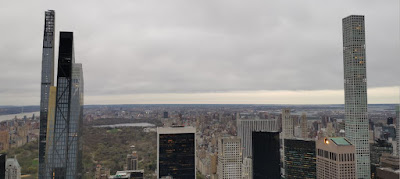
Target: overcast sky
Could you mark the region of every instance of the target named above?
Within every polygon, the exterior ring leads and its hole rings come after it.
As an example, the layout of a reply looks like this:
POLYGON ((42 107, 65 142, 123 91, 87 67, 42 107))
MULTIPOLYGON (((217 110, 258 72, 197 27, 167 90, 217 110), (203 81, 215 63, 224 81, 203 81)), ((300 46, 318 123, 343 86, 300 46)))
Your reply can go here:
POLYGON ((352 14, 365 15, 366 20, 367 66, 369 103, 399 103, 400 70, 399 0, 336 0, 332 1, 310 0, 160 0, 130 0, 108 1, 95 0, 75 1, 28 1, 0 1, 0 105, 39 105, 43 31, 45 10, 53 8, 56 12, 56 41, 58 46, 59 31, 74 31, 76 63, 83 63, 85 86, 85 104, 181 103, 246 103, 269 104, 344 104, 343 89, 342 27, 341 19, 352 14))

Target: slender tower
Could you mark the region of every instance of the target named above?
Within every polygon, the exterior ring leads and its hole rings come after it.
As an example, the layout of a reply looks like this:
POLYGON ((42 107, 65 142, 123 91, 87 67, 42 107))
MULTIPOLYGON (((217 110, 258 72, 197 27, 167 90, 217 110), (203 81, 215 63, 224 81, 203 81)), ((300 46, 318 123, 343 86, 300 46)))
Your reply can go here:
POLYGON ((308 137, 308 131, 307 122, 307 118, 306 113, 302 113, 301 118, 301 123, 300 121, 301 127, 301 136, 303 139, 307 139, 308 137))
POLYGON ((368 140, 369 140, 369 125, 367 107, 367 83, 366 68, 365 31, 364 16, 358 15, 352 15, 342 19, 343 31, 343 52, 344 74, 345 107, 345 132, 346 136, 355 147, 356 151, 355 153, 357 178, 370 178, 370 152, 368 140))
POLYGON ((54 33, 55 29, 55 12, 52 10, 48 10, 45 13, 44 36, 43 39, 42 66, 41 77, 41 88, 40 111, 40 123, 39 146, 39 171, 38 177, 43 178, 45 170, 46 143, 47 126, 48 114, 48 106, 50 91, 50 86, 54 86, 54 47, 55 37, 54 33))
POLYGON ((48 152, 46 155, 46 178, 64 179, 65 178, 81 178, 82 143, 81 142, 81 131, 83 111, 83 79, 82 64, 75 64, 73 44, 73 32, 60 32, 59 54, 57 80, 56 97, 54 119, 50 121, 49 129, 53 131, 48 133, 51 134, 48 139, 52 140, 51 144, 48 148, 48 152))

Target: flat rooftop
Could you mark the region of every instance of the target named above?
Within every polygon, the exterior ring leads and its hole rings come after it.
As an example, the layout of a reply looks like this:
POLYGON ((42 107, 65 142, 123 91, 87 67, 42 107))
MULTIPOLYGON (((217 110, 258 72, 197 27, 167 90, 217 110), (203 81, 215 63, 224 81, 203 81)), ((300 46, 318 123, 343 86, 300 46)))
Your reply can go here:
POLYGON ((341 146, 345 146, 352 145, 348 140, 343 137, 332 137, 328 139, 332 140, 336 145, 341 146))
POLYGON ((192 133, 196 133, 196 128, 187 126, 188 127, 184 127, 180 126, 181 127, 158 127, 157 129, 157 133, 160 134, 179 134, 192 133))

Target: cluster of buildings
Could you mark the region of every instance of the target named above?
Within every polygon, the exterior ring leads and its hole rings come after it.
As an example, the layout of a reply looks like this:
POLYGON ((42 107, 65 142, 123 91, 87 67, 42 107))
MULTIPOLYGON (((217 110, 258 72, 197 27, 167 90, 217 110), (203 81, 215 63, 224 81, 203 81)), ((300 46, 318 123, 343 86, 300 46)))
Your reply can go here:
MULTIPOLYGON (((218 131, 220 126, 214 126, 213 132, 221 132, 206 135, 209 128, 200 126, 199 140, 199 154, 195 153, 199 171, 208 178, 335 178, 399 178, 399 136, 399 127, 393 124, 393 118, 388 118, 388 125, 384 125, 377 132, 372 129, 368 119, 365 47, 365 33, 364 16, 352 15, 343 19, 344 86, 345 100, 344 120, 327 117, 323 117, 321 121, 312 122, 312 130, 309 131, 307 116, 303 114, 299 116, 290 115, 290 109, 283 109, 279 116, 270 116, 264 113, 236 114, 236 129, 218 131), (375 159, 371 161, 371 156, 376 154, 375 159)), ((165 177, 182 178, 172 171, 184 170, 183 166, 170 163, 166 166, 160 164, 160 154, 158 154, 158 178, 165 177)), ((230 122, 221 122, 224 126, 229 126, 230 122)), ((176 139, 172 138, 169 144, 173 145, 176 139)), ((169 132, 178 131, 174 129, 169 132)), ((163 151, 158 148, 158 152, 163 151)), ((163 146, 159 143, 158 147, 163 146)))
MULTIPOLYGON (((171 113, 164 111, 155 113, 151 110, 127 111, 120 109, 106 112, 99 110, 87 115, 85 120, 90 121, 96 118, 118 117, 125 118, 160 118, 165 126, 157 128, 157 178, 196 178, 197 171, 208 178, 233 179, 288 178, 394 178, 399 177, 399 128, 399 120, 392 117, 387 118, 386 124, 371 122, 368 117, 366 73, 364 16, 352 15, 343 19, 343 47, 345 107, 342 119, 325 116, 320 120, 308 120, 307 114, 293 115, 288 107, 277 113, 270 113, 263 111, 250 111, 232 114, 224 109, 212 112, 187 109, 171 113)), ((0 149, 4 150, 22 145, 38 136, 39 140, 39 178, 82 178, 82 154, 81 131, 83 120, 83 78, 82 65, 75 62, 73 32, 60 32, 57 78, 57 87, 54 83, 55 29, 55 12, 50 10, 45 12, 41 89, 40 116, 40 123, 24 120, 16 120, 0 124, 0 149), (39 133, 35 137, 35 130, 39 133)), ((98 164, 95 174, 95 179, 112 178, 142 179, 145 171, 138 169, 138 155, 133 150, 126 158, 126 166, 123 171, 117 171, 115 175, 110 175, 110 170, 98 164)), ((0 155, 0 167, 6 178, 12 174, 20 175, 20 167, 16 159, 6 159, 4 155, 0 155)))
POLYGON ((38 178, 82 178, 82 148, 81 135, 83 119, 83 85, 84 87, 83 78, 82 64, 75 63, 74 46, 74 39, 73 32, 67 32, 61 31, 59 35, 59 41, 58 60, 56 84, 54 79, 55 49, 55 11, 49 10, 45 12, 42 61, 41 82, 40 113, 39 150, 39 167, 38 178))
POLYGON ((6 121, 0 123, 0 151, 8 151, 9 149, 19 147, 31 141, 33 141, 37 140, 39 133, 39 122, 33 114, 32 118, 27 118, 26 116, 22 119, 18 119, 16 118, 12 120, 6 121))
POLYGON ((95 179, 112 179, 116 178, 127 179, 143 179, 144 177, 144 171, 143 169, 139 169, 139 161, 138 163, 139 158, 134 146, 131 146, 132 150, 133 149, 132 153, 126 155, 126 163, 123 171, 117 171, 115 175, 110 175, 110 169, 101 166, 100 164, 96 166, 95 177, 95 179))

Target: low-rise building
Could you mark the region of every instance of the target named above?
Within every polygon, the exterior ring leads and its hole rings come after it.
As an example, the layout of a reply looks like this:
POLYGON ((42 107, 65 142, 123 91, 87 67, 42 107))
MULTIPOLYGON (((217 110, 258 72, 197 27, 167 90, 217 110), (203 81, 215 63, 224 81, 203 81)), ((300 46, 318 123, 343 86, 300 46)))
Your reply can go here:
POLYGON ((126 170, 124 171, 117 171, 115 175, 110 176, 109 179, 117 179, 115 178, 124 179, 143 179, 144 177, 144 170, 126 170))
POLYGON ((21 168, 16 158, 10 158, 6 160, 6 168, 5 179, 21 179, 21 168))

